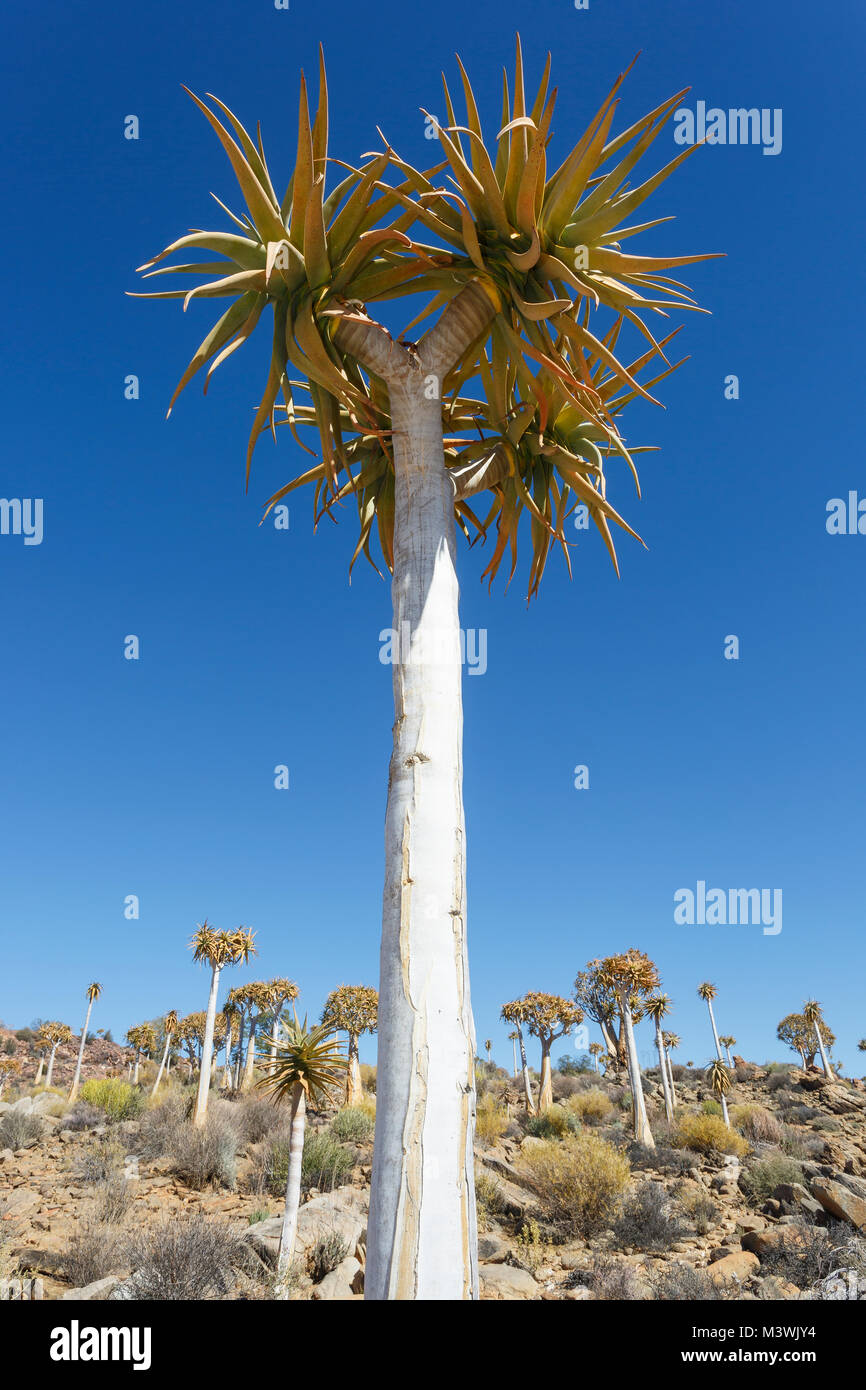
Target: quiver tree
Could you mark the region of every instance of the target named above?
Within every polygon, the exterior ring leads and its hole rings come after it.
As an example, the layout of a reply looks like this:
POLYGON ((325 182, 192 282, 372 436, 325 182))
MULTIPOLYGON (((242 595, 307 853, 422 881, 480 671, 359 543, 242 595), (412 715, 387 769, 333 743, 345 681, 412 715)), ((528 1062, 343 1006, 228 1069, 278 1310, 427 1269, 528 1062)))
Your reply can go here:
POLYGON ((803 1017, 808 1025, 813 1029, 821 1059, 822 1069, 826 1078, 830 1080, 835 1079, 825 1046, 825 1040, 829 1038, 830 1032, 823 1020, 821 1005, 817 1000, 809 1000, 804 1003, 803 1012, 803 1017))
POLYGON ((165 1015, 163 1022, 164 1034, 164 1047, 160 1063, 151 1093, 155 1097, 165 1070, 173 1038, 177 1035, 179 1021, 177 1011, 171 1011, 165 1015))
POLYGON ((714 1095, 720 1104, 725 1125, 730 1129, 730 1122, 727 1101, 727 1095, 731 1086, 731 1076, 724 1063, 720 1058, 716 1058, 708 1065, 706 1072, 714 1095))
POLYGON ((127 1032, 126 1039, 130 1046, 134 1048, 135 1057, 134 1070, 132 1081, 135 1086, 139 1080, 140 1063, 142 1056, 151 1057, 157 1045, 156 1034, 153 1027, 149 1022, 131 1027, 127 1032))
POLYGON ((223 1073, 222 1088, 227 1089, 233 1085, 231 1071, 232 1067, 231 1058, 235 1026, 242 1018, 242 1008, 233 997, 233 991, 230 991, 229 996, 223 1007, 222 1014, 225 1024, 225 1062, 223 1073))
POLYGON ((670 1012, 671 1002, 667 994, 653 994, 646 999, 644 1013, 653 1020, 655 1031, 655 1038, 659 1064, 660 1078, 662 1083, 666 1120, 672 1124, 674 1104, 661 1025, 662 1019, 670 1012))
POLYGON ((734 1064, 732 1053, 732 1049, 736 1044, 736 1038, 731 1035, 721 1035, 719 1041, 724 1049, 728 1067, 733 1070, 734 1064))
POLYGON ((316 517, 354 498, 361 522, 356 552, 370 559, 375 525, 385 563, 392 572, 394 723, 386 824, 376 1134, 368 1232, 366 1295, 373 1299, 477 1297, 477 1271, 473 1172, 474 1044, 466 949, 461 677, 456 526, 470 539, 495 534, 485 576, 516 567, 519 536, 530 533, 529 594, 536 594, 552 546, 570 566, 569 519, 580 504, 616 564, 611 525, 636 535, 607 498, 606 469, 613 458, 637 474, 619 427, 619 412, 674 368, 644 317, 696 306, 669 270, 703 258, 624 255, 619 245, 635 212, 696 147, 687 147, 650 178, 633 184, 633 171, 683 97, 678 93, 614 138, 611 133, 621 76, 581 139, 549 174, 547 160, 556 93, 548 91, 549 63, 534 101, 526 102, 519 46, 513 90, 506 90, 495 145, 487 148, 472 88, 461 67, 466 113, 459 125, 447 92, 448 127, 436 127, 445 161, 430 171, 415 170, 387 144, 328 192, 328 113, 323 63, 314 119, 302 80, 296 164, 285 197, 277 197, 262 147, 222 103, 213 101, 227 125, 194 96, 230 158, 248 207, 232 232, 195 231, 141 267, 149 276, 185 271, 199 278, 192 289, 158 292, 156 297, 228 297, 230 305, 195 353, 172 400, 211 358, 211 372, 249 339, 267 309, 273 314, 272 354, 264 393, 253 419, 246 464, 260 435, 278 424, 311 429, 322 456, 273 494, 269 509, 301 485, 313 485, 316 517), (427 301, 419 319, 441 310, 438 320, 416 343, 395 339, 366 310, 378 300, 422 293, 427 301), (640 357, 614 353, 626 322, 641 333, 640 357), (205 259, 192 265, 159 265, 171 253, 193 251, 205 259), (637 378, 659 358, 664 365, 645 384, 637 378), (473 378, 481 383, 482 400, 462 394, 473 378), (489 493, 479 515, 472 498, 489 493))
POLYGON ((223 968, 246 963, 255 952, 253 931, 241 926, 231 931, 220 931, 212 928, 206 920, 196 928, 190 944, 195 962, 207 962, 211 968, 211 981, 202 1047, 198 1092, 192 1122, 199 1127, 205 1126, 214 1044, 214 1034, 220 978, 223 968))
MULTIPOLYGON (((276 977, 269 982, 273 1015, 271 1031, 275 1040, 279 1040, 282 1012, 288 1002, 294 1002, 298 997, 300 991, 294 982, 284 977, 276 977)), ((271 1042, 269 1063, 273 1066, 275 1059, 275 1043, 271 1042)))
POLYGON ((575 1003, 559 996, 531 991, 520 999, 503 1006, 502 1016, 510 1022, 511 1018, 526 1024, 531 1034, 539 1039, 541 1046, 541 1066, 538 1108, 541 1114, 553 1104, 551 1057, 551 1051, 553 1043, 570 1032, 571 1028, 583 1021, 583 1012, 575 1003))
POLYGON ((513 1049, 513 1073, 515 1080, 518 1074, 517 1051, 518 1031, 515 1029, 508 1033, 508 1039, 512 1041, 513 1049))
POLYGON ((0 1099, 7 1082, 21 1071, 21 1064, 20 1060, 14 1057, 7 1057, 0 1060, 0 1099))
POLYGON ((376 1032, 378 1016, 378 993, 373 987, 359 986, 340 986, 329 994, 322 1013, 322 1025, 328 1025, 332 1030, 345 1031, 348 1037, 345 1104, 358 1105, 363 1097, 358 1045, 360 1036, 366 1032, 376 1032))
POLYGON ((55 1021, 50 1021, 41 1027, 40 1033, 46 1040, 50 1048, 44 1087, 47 1091, 51 1086, 56 1053, 59 1046, 72 1044, 73 1035, 69 1026, 61 1022, 55 1021))
POLYGON ((242 1000, 245 1004, 248 1012, 248 1028, 246 1051, 240 1083, 241 1092, 247 1092, 253 1084, 256 1055, 256 1047, 257 1031, 271 1015, 274 999, 271 983, 264 981, 253 981, 242 987, 242 1000))
POLYGON ((521 1073, 523 1082, 525 1107, 527 1114, 533 1115, 537 1113, 529 1074, 523 1029, 523 1023, 525 1019, 523 1000, 516 1000, 502 1006, 501 1017, 505 1022, 512 1022, 516 1025, 515 1030, 520 1051, 521 1065, 521 1073))
POLYGON ((677 1100, 672 1069, 672 1062, 671 1055, 672 1051, 678 1049, 681 1044, 681 1037, 675 1033, 663 1031, 662 1036, 665 1052, 665 1058, 667 1066, 670 1091, 673 1105, 676 1106, 677 1100))
POLYGON ((586 970, 577 975, 574 985, 574 997, 586 1016, 599 1026, 607 1054, 613 1066, 618 1069, 627 1065, 626 1043, 619 1003, 614 987, 604 976, 601 968, 602 962, 595 960, 588 963, 586 970))
MULTIPOLYGON (((818 1052, 817 1039, 814 1024, 806 1018, 804 1013, 791 1013, 781 1020, 777 1027, 777 1038, 800 1055, 802 1066, 807 1070, 813 1066, 818 1052)), ((821 1023, 821 1035, 826 1047, 831 1049, 836 1041, 836 1037, 822 1018, 821 1023)))
POLYGON ((275 1070, 262 1078, 257 1084, 270 1092, 274 1100, 288 1099, 291 1107, 287 1181, 283 1219, 278 1253, 275 1297, 288 1299, 288 1280, 295 1243, 300 1196, 306 1108, 308 1103, 318 1105, 331 1098, 344 1078, 346 1059, 332 1039, 333 1031, 327 1024, 308 1028, 306 1018, 301 1025, 295 1016, 293 1021, 284 1023, 282 1040, 276 1041, 275 1070))
POLYGON ((94 1002, 99 998, 102 992, 102 985, 98 982, 89 983, 86 991, 87 1007, 85 1021, 82 1031, 74 1076, 68 1099, 70 1103, 74 1102, 78 1094, 84 1051, 86 1043, 90 1018, 94 1002))
POLYGON ((654 1149, 655 1145, 648 1118, 634 1035, 634 1022, 645 1006, 646 997, 659 988, 658 970, 648 956, 632 947, 626 952, 606 958, 599 963, 601 977, 604 983, 615 990, 622 1022, 626 1046, 626 1057, 632 1096, 634 1135, 636 1141, 646 1147, 654 1149))
POLYGON ((717 996, 717 990, 714 984, 707 981, 698 986, 697 993, 707 1004, 718 1061, 723 1061, 720 1039, 717 1030, 712 1003, 713 999, 717 996))
POLYGON ((599 1057, 605 1050, 602 1045, 596 1042, 589 1043, 588 1051, 593 1059, 594 1069, 597 1075, 600 1073, 599 1062, 599 1057))

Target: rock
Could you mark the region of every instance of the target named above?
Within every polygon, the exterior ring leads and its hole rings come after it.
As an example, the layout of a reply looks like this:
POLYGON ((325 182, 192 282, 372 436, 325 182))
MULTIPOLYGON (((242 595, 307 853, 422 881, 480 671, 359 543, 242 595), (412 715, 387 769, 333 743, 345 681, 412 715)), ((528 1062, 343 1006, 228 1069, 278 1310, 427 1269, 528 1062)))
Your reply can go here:
POLYGON ((800 1298, 801 1292, 797 1286, 776 1276, 770 1275, 759 1280, 758 1298, 764 1301, 788 1301, 800 1298))
POLYGON ((326 1301, 343 1301, 350 1300, 363 1290, 363 1272, 359 1261, 352 1256, 346 1258, 313 1289, 311 1297, 315 1300, 326 1301))
POLYGON ((761 1257, 775 1250, 784 1242, 794 1242, 800 1239, 798 1231, 786 1225, 776 1225, 761 1231, 748 1232, 743 1235, 741 1244, 743 1249, 761 1257))
POLYGON ((748 1215, 737 1218, 737 1229, 742 1232, 755 1232, 763 1230, 766 1226, 766 1222, 763 1217, 748 1215))
POLYGON ((484 1263, 502 1263, 506 1258, 509 1252, 509 1248, 502 1236, 494 1232, 487 1232, 480 1235, 478 1239, 478 1259, 484 1263))
POLYGON ((70 1290, 64 1293, 61 1297, 63 1301, 98 1301, 108 1298, 121 1282, 119 1277, 111 1275, 91 1283, 83 1287, 70 1290))
POLYGON ((0 1150, 0 1164, 14 1160, 14 1154, 12 1150, 8 1148, 0 1150))
POLYGON ((563 1299, 571 1301, 583 1301, 592 1300, 593 1296, 590 1289, 586 1287, 579 1287, 565 1290, 561 1296, 563 1299))
POLYGON ((575 1252, 567 1252, 562 1254, 560 1262, 563 1270, 570 1271, 581 1267, 583 1262, 584 1257, 581 1253, 575 1252))
POLYGON ((20 1186, 4 1199, 0 1208, 0 1216, 3 1220, 27 1217, 36 1212, 43 1202, 42 1195, 20 1186))
POLYGON ((730 1280, 745 1282, 759 1267, 760 1263, 757 1256, 749 1251, 744 1249, 726 1255, 709 1266, 708 1271, 710 1277, 714 1283, 721 1283, 730 1280))
POLYGON ((825 1179, 814 1179, 811 1186, 812 1196, 817 1199, 825 1210, 837 1218, 850 1221, 855 1227, 862 1230, 866 1229, 866 1199, 859 1197, 840 1183, 825 1179))
MULTIPOLYGON (((356 1189, 345 1187, 312 1199, 300 1208, 294 1255, 302 1257, 311 1251, 318 1241, 333 1234, 339 1235, 345 1243, 348 1255, 353 1255, 366 1236, 365 1196, 356 1189)), ((282 1222, 282 1215, 264 1219, 247 1228, 244 1237, 267 1264, 276 1266, 282 1222)))
POLYGON ((485 1265, 480 1271, 480 1290, 482 1299, 493 1300, 508 1300, 535 1299, 540 1293, 539 1285, 529 1272, 516 1267, 502 1264, 485 1265))

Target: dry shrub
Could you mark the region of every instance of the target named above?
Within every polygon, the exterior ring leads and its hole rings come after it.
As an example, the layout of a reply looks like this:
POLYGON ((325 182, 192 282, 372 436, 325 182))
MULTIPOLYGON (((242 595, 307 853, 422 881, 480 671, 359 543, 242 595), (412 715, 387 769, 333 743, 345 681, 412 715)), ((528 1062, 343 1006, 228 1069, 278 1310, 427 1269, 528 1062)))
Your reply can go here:
POLYGON ((35 1146, 43 1137, 45 1126, 41 1117, 18 1110, 8 1110, 0 1119, 0 1149, 8 1148, 14 1151, 35 1146))
POLYGON ((702 1189, 683 1187, 677 1193, 678 1204, 687 1219, 691 1221, 697 1235, 702 1236, 707 1235, 717 1221, 719 1214, 718 1207, 706 1191, 702 1189))
POLYGON ((104 1124, 105 1116, 102 1110, 91 1104, 79 1101, 70 1110, 64 1120, 63 1128, 75 1132, 93 1128, 104 1124))
POLYGON ((82 1287, 105 1277, 118 1269, 123 1263, 123 1252, 119 1246, 116 1234, 111 1227, 90 1221, 83 1221, 71 1236, 62 1256, 63 1268, 73 1287, 82 1287))
POLYGON ((504 1206, 501 1187, 494 1177, 483 1171, 476 1171, 475 1178, 475 1192, 478 1230, 482 1232, 490 1229, 498 1217, 503 1214, 504 1206))
POLYGON ((163 1301, 184 1301, 225 1297, 231 1292, 237 1269, 248 1267, 249 1249, 230 1225, 200 1215, 170 1219, 146 1229, 128 1243, 127 1258, 135 1273, 129 1293, 134 1300, 163 1301))
POLYGON ((167 1154, 171 1158, 175 1172, 191 1189, 200 1190, 208 1186, 234 1189, 236 1183, 238 1136, 233 1126, 220 1114, 208 1114, 205 1126, 198 1128, 188 1121, 172 1130, 168 1137, 167 1154))
POLYGON ((107 1225, 122 1224, 134 1204, 129 1183, 121 1173, 114 1173, 98 1186, 95 1196, 94 1216, 97 1222, 107 1225))
POLYGON ((77 1156, 74 1172, 80 1181, 87 1184, 100 1184, 121 1172, 124 1164, 125 1149, 115 1138, 106 1136, 94 1139, 83 1147, 77 1156))
POLYGON ((759 1204, 771 1197, 780 1185, 802 1184, 804 1176, 800 1163, 779 1151, 751 1162, 741 1175, 739 1187, 753 1203, 759 1204))
POLYGON ((273 1102, 260 1096, 253 1096, 244 1099, 234 1106, 233 1118, 243 1139, 249 1144, 256 1144, 285 1130, 288 1121, 286 1110, 273 1102))
POLYGON ((608 1095, 599 1088, 593 1088, 571 1096, 567 1102, 567 1106, 579 1119, 583 1123, 589 1125, 596 1125, 604 1123, 614 1112, 615 1108, 614 1104, 608 1095))
POLYGON ((665 1250, 682 1236, 684 1228, 674 1208, 671 1197, 659 1183, 643 1180, 639 1186, 628 1195, 614 1218, 612 1225, 615 1239, 621 1248, 632 1247, 642 1250, 665 1250))
POLYGON ((376 1067, 371 1065, 362 1063, 360 1066, 362 1086, 366 1092, 375 1095, 376 1089, 376 1067))
POLYGON ((652 1290, 654 1299, 660 1301, 724 1301, 737 1298, 739 1286, 732 1280, 717 1285, 705 1270, 680 1262, 665 1265, 663 1269, 652 1276, 652 1290))
POLYGON ((733 1106, 730 1112, 731 1125, 751 1142, 767 1142, 777 1144, 781 1141, 783 1134, 783 1127, 773 1114, 763 1106, 755 1104, 733 1106))
POLYGON ((604 1140, 589 1132, 580 1132, 560 1141, 544 1141, 534 1146, 522 1159, 525 1175, 546 1220, 572 1234, 588 1236, 605 1227, 629 1181, 630 1167, 626 1158, 604 1140))
POLYGON ((635 1269, 630 1265, 609 1255, 600 1255, 595 1258, 589 1271, 581 1275, 583 1280, 597 1301, 640 1301, 646 1297, 635 1269))
POLYGON ((706 1155, 713 1152, 741 1156, 748 1152, 749 1146, 742 1136, 727 1127, 721 1117, 713 1114, 686 1114, 679 1119, 672 1141, 675 1147, 689 1149, 706 1155))

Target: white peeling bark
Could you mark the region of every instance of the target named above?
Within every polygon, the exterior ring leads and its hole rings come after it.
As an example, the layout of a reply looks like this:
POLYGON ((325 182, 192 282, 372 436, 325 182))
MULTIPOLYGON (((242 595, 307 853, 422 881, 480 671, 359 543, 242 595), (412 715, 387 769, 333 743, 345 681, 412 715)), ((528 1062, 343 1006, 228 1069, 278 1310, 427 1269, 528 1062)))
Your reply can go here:
POLYGON ((625 1037, 627 1065, 632 1094, 634 1129, 634 1136, 637 1142, 648 1148, 655 1148, 655 1143, 648 1120, 634 1034, 632 1015, 627 1002, 624 998, 621 1002, 625 1037))
POLYGON ((730 1122, 727 1101, 726 1097, 724 1093, 720 1093, 720 1104, 724 1123, 727 1128, 730 1128, 730 1122))
POLYGON ((706 1001, 708 1008, 715 1044, 717 1056, 720 1061, 724 1061, 723 1057, 712 1006, 712 1000, 708 998, 706 1001))
POLYGON ((171 1042, 171 1033, 167 1031, 164 1050, 154 1084, 150 1095, 155 1096, 165 1070, 171 1042))
POLYGON ((39 1058, 39 1063, 37 1073, 35 1078, 34 1087, 38 1086, 41 1080, 45 1064, 45 1055, 43 1051, 39 1058))
POLYGON ((672 1062, 670 1053, 665 1047, 665 1053, 667 1068, 669 1085, 672 1102, 675 1108, 677 1104, 677 1101, 672 1070, 672 1062))
POLYGON ((243 1075, 241 1080, 240 1091, 245 1092, 252 1087, 254 1072, 256 1032, 258 1021, 258 1015, 255 1020, 250 1019, 250 1028, 243 1075))
POLYGON ((827 1079, 834 1080, 835 1078, 826 1053, 823 1038, 817 1018, 814 1023, 814 1030, 821 1058, 823 1072, 827 1079))
POLYGON ((294 1252, 300 1199, 305 1123, 306 1095, 302 1086, 296 1082, 292 1096, 286 1194, 277 1263, 276 1299, 288 1300, 288 1277, 294 1252))
POLYGON ((400 640, 393 667, 395 717, 386 822, 386 861, 381 957, 376 1129, 365 1288, 367 1299, 477 1299, 477 1241, 473 1166, 475 1038, 469 996, 465 928, 465 834, 462 798, 462 701, 453 486, 445 470, 439 392, 426 399, 423 366, 409 362, 399 378, 389 381, 395 456, 394 629, 400 640), (401 650, 405 633, 411 634, 409 651, 401 650))
POLYGON ((542 1056, 538 1108, 541 1113, 552 1106, 553 1102, 551 1056, 552 1039, 541 1038, 542 1056))
POLYGON ((206 1017, 205 1028, 200 1065, 199 1080, 193 1123, 199 1128, 205 1125, 208 1104, 216 1009, 221 968, 214 963, 206 1017))
POLYGON ((659 1067, 663 1089, 666 1119, 670 1124, 673 1120, 673 1102, 666 1062, 665 1051, 661 1028, 660 1019, 655 1018, 656 1030, 656 1042, 659 1061, 659 1067))
POLYGON ((45 1082, 45 1089, 50 1088, 52 1079, 55 1056, 59 1043, 55 1043, 52 1047, 49 1058, 45 1082))
POLYGON ((79 1088, 81 1071, 88 1027, 94 1000, 89 997, 84 1027, 82 1031, 75 1072, 68 1099, 71 1104, 77 1097, 79 1088))
POLYGON ((518 1022, 517 1028, 521 1059, 521 1067, 524 1092, 525 1107, 528 1114, 533 1115, 537 1113, 532 1091, 524 1040, 521 1027, 518 1022))

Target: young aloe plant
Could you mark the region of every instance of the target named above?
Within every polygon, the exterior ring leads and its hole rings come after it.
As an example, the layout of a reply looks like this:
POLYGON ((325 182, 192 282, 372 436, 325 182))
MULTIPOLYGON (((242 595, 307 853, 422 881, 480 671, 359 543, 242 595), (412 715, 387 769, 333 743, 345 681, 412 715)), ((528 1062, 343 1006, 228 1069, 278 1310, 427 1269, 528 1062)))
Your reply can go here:
POLYGON ((446 84, 447 126, 438 130, 444 162, 419 171, 385 144, 328 191, 328 104, 323 62, 317 111, 312 120, 302 79, 295 168, 283 198, 277 196, 261 144, 220 101, 195 99, 228 154, 247 205, 230 232, 193 231, 142 268, 151 276, 190 272, 202 282, 171 297, 227 297, 232 301, 189 363, 174 396, 210 361, 207 377, 250 337, 267 310, 274 323, 270 367, 247 448, 247 475, 257 437, 285 422, 299 443, 301 425, 315 430, 314 461, 269 499, 273 507, 298 486, 313 485, 315 516, 354 496, 359 515, 358 553, 370 558, 374 525, 392 578, 393 631, 410 637, 394 654, 394 739, 389 778, 380 988, 376 1133, 365 1296, 376 1299, 477 1297, 473 1154, 475 1046, 466 957, 465 836, 462 797, 462 713, 456 527, 473 540, 496 535, 486 573, 492 580, 507 553, 514 574, 523 514, 529 518, 529 595, 536 594, 552 544, 570 561, 566 526, 581 505, 617 564, 610 524, 635 534, 607 498, 608 467, 620 459, 636 481, 635 448, 626 446, 618 422, 626 405, 674 368, 647 321, 695 303, 667 272, 701 256, 645 257, 624 253, 621 243, 661 221, 628 222, 694 147, 634 187, 628 181, 681 99, 680 92, 619 134, 612 135, 620 77, 590 124, 556 170, 547 169, 556 93, 549 91, 549 62, 534 102, 526 102, 519 42, 512 89, 505 83, 500 128, 491 146, 485 141, 474 93, 461 67, 466 116, 460 125, 446 84), (368 310, 376 301, 427 293, 425 314, 442 313, 418 342, 394 339, 368 310), (643 336, 642 354, 626 364, 615 353, 626 324, 643 336), (178 266, 160 262, 183 250, 224 258, 178 266), (657 359, 663 364, 645 385, 639 374, 657 359), (487 514, 477 514, 471 499, 488 493, 487 514))

